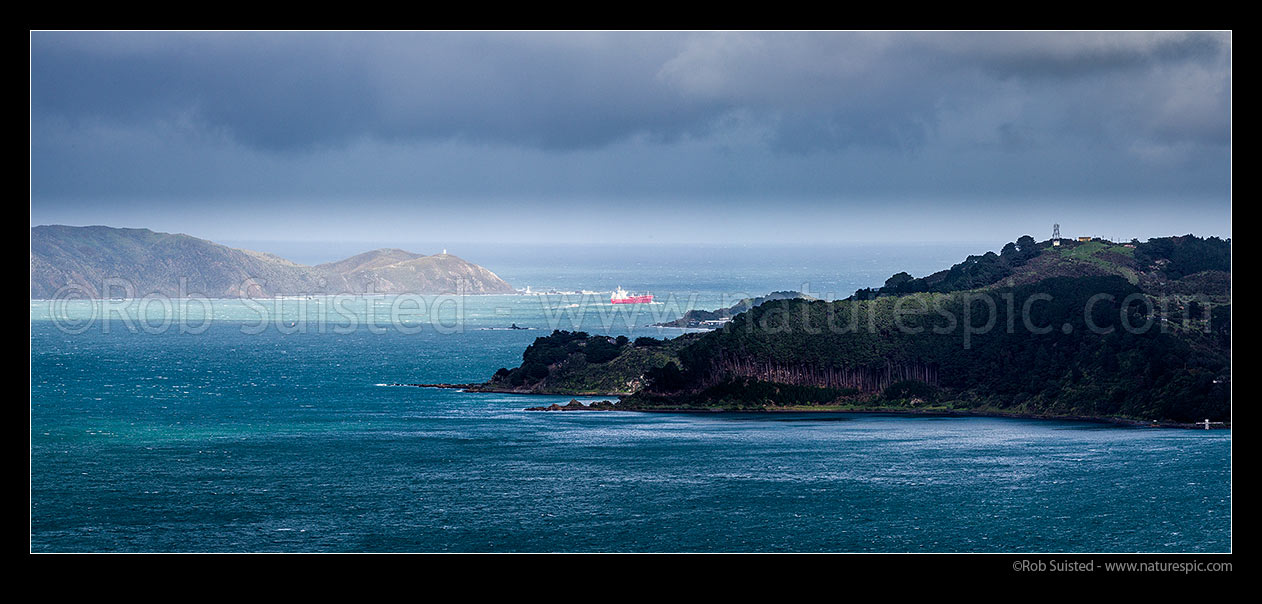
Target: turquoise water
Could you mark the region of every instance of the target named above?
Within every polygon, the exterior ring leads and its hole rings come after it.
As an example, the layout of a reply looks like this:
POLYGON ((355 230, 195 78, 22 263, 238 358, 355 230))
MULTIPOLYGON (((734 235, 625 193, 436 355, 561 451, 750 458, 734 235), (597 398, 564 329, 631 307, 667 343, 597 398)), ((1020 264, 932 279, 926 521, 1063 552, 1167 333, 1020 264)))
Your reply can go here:
MULTIPOLYGON (((162 307, 118 307, 112 316, 103 303, 31 303, 31 549, 42 551, 1230 551, 1231 432, 1140 429, 1081 423, 1003 419, 833 415, 530 413, 522 407, 566 401, 570 397, 531 397, 383 386, 395 382, 481 381, 498 367, 515 365, 524 346, 553 326, 615 334, 669 336, 679 332, 646 327, 654 309, 610 316, 608 306, 580 298, 565 319, 538 297, 488 296, 390 316, 390 297, 347 304, 357 323, 319 320, 335 300, 221 301, 184 309, 185 323, 164 324, 162 307), (491 330, 511 323, 538 329, 518 331, 491 330)), ((703 308, 744 288, 735 268, 705 288, 687 288, 688 266, 676 279, 651 267, 642 278, 658 295, 675 294, 703 308)), ((607 285, 598 265, 558 271, 555 288, 593 289, 607 285)), ((764 274, 758 288, 794 289, 764 274)), ((832 280, 868 283, 853 275, 830 276, 832 280)))

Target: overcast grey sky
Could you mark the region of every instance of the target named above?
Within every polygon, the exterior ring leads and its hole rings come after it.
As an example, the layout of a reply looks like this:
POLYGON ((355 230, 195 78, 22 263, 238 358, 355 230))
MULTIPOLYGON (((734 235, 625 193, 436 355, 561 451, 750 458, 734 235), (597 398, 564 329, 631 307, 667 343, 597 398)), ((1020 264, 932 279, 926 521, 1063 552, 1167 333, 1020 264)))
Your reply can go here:
POLYGON ((1008 241, 1025 232, 1044 238, 1058 221, 1064 233, 1138 237, 1186 233, 1230 235, 1231 34, 1222 32, 772 33, 745 32, 547 33, 259 33, 31 32, 31 222, 146 227, 221 240, 479 241, 818 243, 861 241, 1008 241))

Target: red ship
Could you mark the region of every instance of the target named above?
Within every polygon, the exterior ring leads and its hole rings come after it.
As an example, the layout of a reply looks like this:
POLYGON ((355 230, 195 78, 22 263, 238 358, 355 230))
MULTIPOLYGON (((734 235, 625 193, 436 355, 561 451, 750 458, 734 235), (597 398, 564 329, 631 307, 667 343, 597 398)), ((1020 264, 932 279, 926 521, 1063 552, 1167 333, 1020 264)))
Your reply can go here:
POLYGON ((609 301, 613 304, 636 304, 651 303, 653 300, 653 294, 644 294, 640 295, 630 294, 624 290, 619 286, 615 292, 614 291, 609 301))

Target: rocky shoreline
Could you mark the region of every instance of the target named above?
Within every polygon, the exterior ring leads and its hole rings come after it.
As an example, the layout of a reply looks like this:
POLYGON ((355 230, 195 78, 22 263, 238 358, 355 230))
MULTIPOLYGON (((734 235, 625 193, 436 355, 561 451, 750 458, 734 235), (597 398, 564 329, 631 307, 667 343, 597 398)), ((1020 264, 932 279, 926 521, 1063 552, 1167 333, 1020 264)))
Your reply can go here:
POLYGON ((468 383, 464 384, 454 383, 390 383, 386 386, 403 387, 414 387, 431 388, 448 389, 471 390, 476 391, 481 384, 468 383))
POLYGON ((670 408, 625 408, 613 410, 645 412, 688 413, 803 413, 836 414, 859 414, 934 417, 983 417, 1087 422, 1146 428, 1167 428, 1200 430, 1211 429, 1231 429, 1231 422, 1210 422, 1208 429, 1204 423, 1189 423, 1109 417, 1100 417, 1073 415, 1042 415, 1036 414, 973 410, 916 410, 901 408, 842 409, 776 408, 754 408, 737 410, 710 408, 703 409, 680 407, 670 408))
POLYGON ((564 406, 556 403, 546 407, 542 406, 525 408, 526 411, 614 411, 619 410, 616 406, 617 403, 609 401, 596 401, 589 404, 584 404, 575 399, 573 399, 564 406))
POLYGON ((470 392, 534 395, 548 395, 591 396, 622 397, 629 396, 632 392, 573 391, 561 392, 540 392, 527 388, 520 388, 516 389, 488 386, 487 384, 475 383, 464 384, 458 383, 390 383, 384 385, 395 387, 414 387, 448 389, 453 389, 470 392))
MULTIPOLYGON (((1125 418, 1072 415, 1052 415, 976 410, 919 410, 896 407, 876 407, 864 409, 815 409, 799 407, 789 408, 753 408, 736 410, 715 408, 673 407, 620 407, 616 401, 598 401, 586 405, 573 398, 567 405, 556 404, 524 408, 528 411, 617 411, 671 413, 802 413, 871 414, 915 416, 966 417, 983 417, 1075 421, 1149 428, 1206 429, 1231 429, 1231 422, 1210 422, 1207 428, 1205 423, 1187 423, 1125 418)), ((588 393, 546 393, 487 387, 483 384, 431 383, 394 383, 387 385, 450 389, 474 392, 537 395, 566 395, 624 397, 625 393, 592 392, 588 393)))

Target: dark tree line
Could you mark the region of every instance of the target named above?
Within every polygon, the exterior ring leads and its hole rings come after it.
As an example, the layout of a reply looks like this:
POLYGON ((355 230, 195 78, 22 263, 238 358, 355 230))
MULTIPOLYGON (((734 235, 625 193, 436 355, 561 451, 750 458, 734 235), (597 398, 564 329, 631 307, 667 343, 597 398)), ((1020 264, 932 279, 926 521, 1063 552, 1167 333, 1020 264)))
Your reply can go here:
POLYGON ((536 382, 547 377, 551 366, 564 361, 574 355, 581 355, 587 363, 598 364, 606 363, 616 358, 629 341, 626 336, 611 337, 607 336, 593 335, 580 331, 554 330, 552 334, 538 338, 522 353, 522 365, 513 369, 501 368, 493 375, 492 382, 505 383, 515 387, 531 382, 536 382))
POLYGON ((1135 260, 1142 267, 1159 269, 1172 279, 1179 279, 1190 274, 1210 270, 1231 272, 1231 240, 1216 237, 1200 238, 1189 234, 1184 236, 1151 239, 1143 243, 1135 242, 1135 260))
POLYGON ((868 300, 883 296, 893 296, 924 292, 936 292, 940 293, 972 289, 992 284, 1012 274, 1015 268, 1022 266, 1041 253, 1038 243, 1028 234, 1003 246, 1000 255, 990 251, 982 255, 972 255, 949 269, 916 279, 904 271, 890 277, 881 288, 865 288, 857 291, 850 299, 855 300, 868 300))

